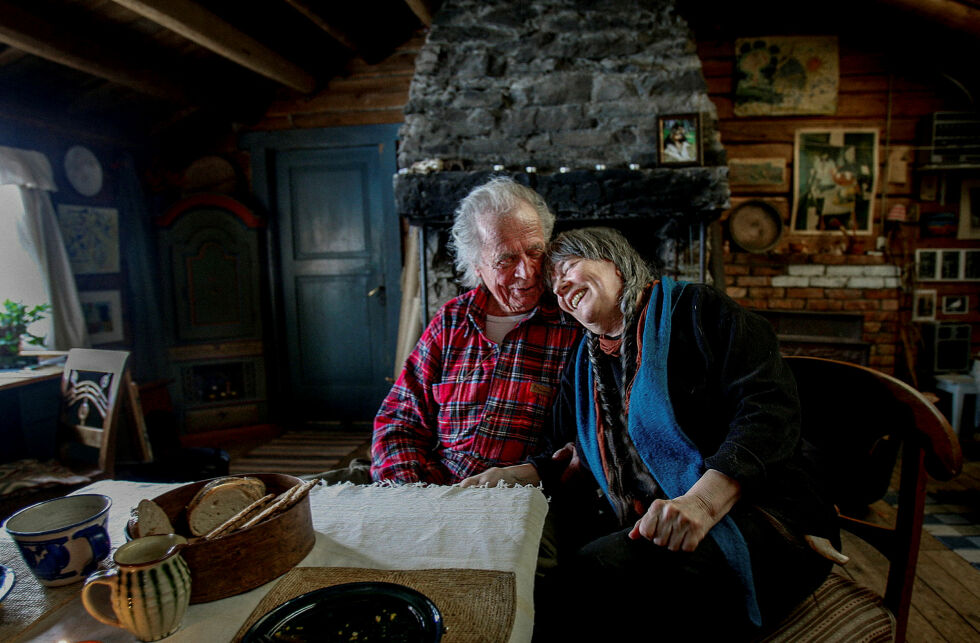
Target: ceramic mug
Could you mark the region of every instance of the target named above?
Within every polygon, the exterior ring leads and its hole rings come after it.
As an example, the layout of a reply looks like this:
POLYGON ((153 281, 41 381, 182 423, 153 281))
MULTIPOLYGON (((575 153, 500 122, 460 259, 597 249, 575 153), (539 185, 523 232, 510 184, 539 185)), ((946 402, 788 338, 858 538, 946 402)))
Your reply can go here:
POLYGON ((170 635, 179 628, 190 599, 191 579, 190 570, 179 552, 187 542, 184 537, 174 534, 148 536, 131 540, 120 547, 113 555, 115 568, 94 573, 86 581, 81 596, 84 607, 94 618, 109 625, 125 629, 142 641, 154 641, 170 635))
POLYGON ((50 586, 66 585, 84 580, 110 552, 110 541, 106 527, 111 503, 110 497, 97 494, 78 494, 51 499, 20 510, 11 516, 5 523, 5 528, 17 545, 27 566, 43 585, 50 586))

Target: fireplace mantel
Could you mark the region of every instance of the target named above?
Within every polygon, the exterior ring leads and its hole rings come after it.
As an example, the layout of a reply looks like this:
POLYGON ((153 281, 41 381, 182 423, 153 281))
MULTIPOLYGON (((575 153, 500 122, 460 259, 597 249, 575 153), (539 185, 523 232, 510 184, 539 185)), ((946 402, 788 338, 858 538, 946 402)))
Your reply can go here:
POLYGON ((505 174, 539 192, 560 221, 592 222, 637 219, 671 219, 689 225, 711 222, 729 207, 728 196, 727 167, 692 167, 680 168, 582 170, 554 173, 513 173, 482 171, 444 171, 427 174, 402 173, 395 176, 394 189, 398 212, 414 226, 449 227, 455 208, 471 189, 486 182, 491 176, 505 174))

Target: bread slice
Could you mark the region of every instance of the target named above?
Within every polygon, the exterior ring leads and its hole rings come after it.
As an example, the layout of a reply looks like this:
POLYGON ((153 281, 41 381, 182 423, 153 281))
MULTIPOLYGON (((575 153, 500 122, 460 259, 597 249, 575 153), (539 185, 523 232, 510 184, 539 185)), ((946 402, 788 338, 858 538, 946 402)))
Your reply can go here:
POLYGON ((151 535, 163 535, 176 533, 168 516, 162 508, 152 500, 142 499, 132 513, 130 523, 130 535, 134 538, 139 538, 151 535))
POLYGON ((187 506, 187 521, 191 533, 196 536, 204 536, 246 507, 264 496, 265 486, 263 482, 255 477, 250 479, 235 477, 214 480, 198 492, 187 506), (255 482, 261 483, 262 494, 255 495, 259 489, 255 482))

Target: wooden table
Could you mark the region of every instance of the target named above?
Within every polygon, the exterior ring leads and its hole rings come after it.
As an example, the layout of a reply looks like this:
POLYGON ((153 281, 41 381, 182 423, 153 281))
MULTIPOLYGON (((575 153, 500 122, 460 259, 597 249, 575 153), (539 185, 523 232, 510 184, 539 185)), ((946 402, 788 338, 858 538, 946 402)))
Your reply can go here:
MULTIPOLYGON (((347 484, 316 488, 309 494, 317 543, 298 567, 397 570, 462 569, 513 572, 517 591, 510 642, 530 641, 533 628, 533 587, 539 544, 548 504, 540 489, 531 487, 467 488, 440 486, 359 486, 347 484)), ((63 605, 31 622, 11 624, 9 611, 0 622, 0 639, 22 641, 68 641, 98 640, 104 643, 135 640, 128 632, 101 624, 85 612, 77 595, 80 583, 63 605)), ((248 592, 214 602, 190 605, 179 631, 164 641, 211 642, 230 641, 262 599, 276 584, 275 580, 248 592)), ((142 498, 151 498, 179 485, 100 481, 77 493, 104 493, 113 499, 108 525, 114 547, 124 542, 123 530, 131 509, 142 498)), ((21 591, 28 591, 30 583, 19 584, 21 591)), ((48 592, 34 585, 34 592, 48 592)), ((4 531, 0 538, 10 540, 4 531)))
POLYGON ((56 455, 55 438, 60 399, 60 381, 63 369, 62 365, 40 367, 33 370, 0 371, 0 441, 4 446, 0 461, 7 462, 23 458, 50 459, 56 455))

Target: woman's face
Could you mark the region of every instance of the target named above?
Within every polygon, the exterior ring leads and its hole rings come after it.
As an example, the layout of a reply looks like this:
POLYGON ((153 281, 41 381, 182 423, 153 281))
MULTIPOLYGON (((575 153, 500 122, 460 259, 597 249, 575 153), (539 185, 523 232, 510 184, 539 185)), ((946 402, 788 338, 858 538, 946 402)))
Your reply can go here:
POLYGON ((552 268, 552 278, 553 289, 560 308, 570 314, 586 328, 594 333, 606 335, 617 335, 622 331, 623 317, 619 307, 619 301, 623 287, 623 282, 621 274, 612 262, 603 260, 591 260, 578 257, 570 257, 552 268))

